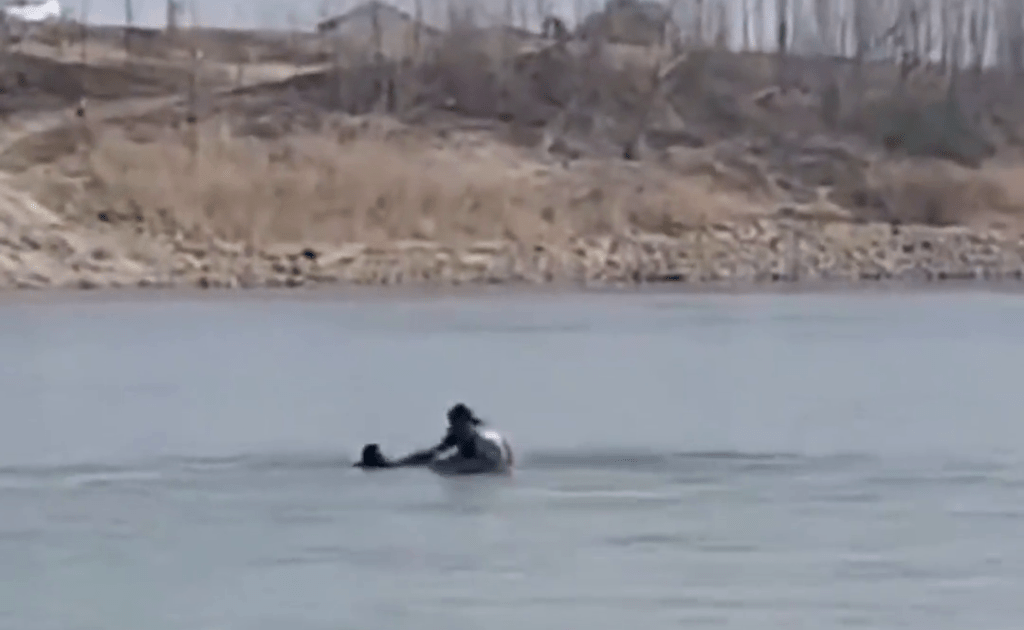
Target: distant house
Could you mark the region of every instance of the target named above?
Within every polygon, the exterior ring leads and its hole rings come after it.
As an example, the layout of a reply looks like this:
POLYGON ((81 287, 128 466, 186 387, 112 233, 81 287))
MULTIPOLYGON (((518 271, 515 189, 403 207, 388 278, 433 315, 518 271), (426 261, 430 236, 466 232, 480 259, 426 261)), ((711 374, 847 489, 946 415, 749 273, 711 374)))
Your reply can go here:
POLYGON ((664 4, 649 0, 608 0, 602 11, 588 15, 578 29, 577 35, 583 39, 601 38, 608 42, 641 45, 650 45, 659 41, 664 27, 671 17, 669 10, 664 4))
POLYGON ((31 36, 38 36, 41 32, 49 30, 53 25, 62 22, 66 14, 58 0, 8 0, 0 10, 0 36, 5 42, 12 44, 20 42, 31 36))
POLYGON ((372 33, 375 24, 382 31, 388 31, 414 24, 414 18, 407 13, 389 4, 375 0, 359 5, 343 14, 325 19, 317 24, 316 29, 318 33, 345 36, 363 36, 372 33))
POLYGON ((41 23, 60 20, 63 13, 62 8, 58 0, 12 0, 3 7, 3 15, 6 19, 28 23, 41 23))
POLYGON ((439 34, 439 30, 421 23, 417 25, 415 18, 407 13, 387 3, 372 0, 356 7, 346 13, 323 20, 316 25, 316 31, 323 36, 345 41, 347 49, 369 51, 380 48, 374 52, 380 52, 384 57, 394 59, 406 57, 411 53, 413 37, 417 30, 421 45, 439 34))

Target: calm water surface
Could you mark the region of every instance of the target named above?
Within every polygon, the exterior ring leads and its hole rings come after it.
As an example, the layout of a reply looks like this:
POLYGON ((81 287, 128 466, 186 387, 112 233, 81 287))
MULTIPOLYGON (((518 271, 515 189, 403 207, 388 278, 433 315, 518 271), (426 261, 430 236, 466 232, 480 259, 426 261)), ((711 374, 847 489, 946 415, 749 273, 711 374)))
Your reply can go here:
POLYGON ((955 295, 737 296, 608 295, 422 300, 346 300, 8 304, 0 306, 0 628, 13 630, 594 629, 651 628, 1019 630, 1024 619, 1024 297, 980 293, 955 295), (348 467, 362 443, 372 440, 394 455, 440 438, 445 407, 461 398, 511 437, 522 465, 512 479, 440 479, 422 470, 362 474, 348 467))

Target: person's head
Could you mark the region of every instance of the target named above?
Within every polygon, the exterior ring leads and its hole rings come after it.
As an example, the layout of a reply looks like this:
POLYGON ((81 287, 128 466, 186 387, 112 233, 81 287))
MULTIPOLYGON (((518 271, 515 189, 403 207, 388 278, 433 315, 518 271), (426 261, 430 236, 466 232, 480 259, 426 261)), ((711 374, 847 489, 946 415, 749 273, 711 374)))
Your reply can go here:
POLYGON ((481 422, 465 404, 461 403, 457 403, 448 410, 447 416, 450 426, 457 427, 465 427, 482 424, 481 422))

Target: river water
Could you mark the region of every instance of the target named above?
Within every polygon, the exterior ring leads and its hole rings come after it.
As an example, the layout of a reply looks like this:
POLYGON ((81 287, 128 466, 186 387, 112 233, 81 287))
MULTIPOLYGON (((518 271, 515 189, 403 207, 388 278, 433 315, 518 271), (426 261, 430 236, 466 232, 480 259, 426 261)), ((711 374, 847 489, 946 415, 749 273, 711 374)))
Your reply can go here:
POLYGON ((1024 299, 1011 294, 733 295, 609 294, 421 299, 43 301, 0 304, 0 627, 4 630, 310 630, 660 628, 1017 630, 1024 616, 1024 392, 1024 299), (428 444, 443 434, 445 408, 462 399, 510 437, 521 465, 512 478, 441 479, 425 471, 359 472, 348 466, 364 441, 378 442, 389 455, 428 444))

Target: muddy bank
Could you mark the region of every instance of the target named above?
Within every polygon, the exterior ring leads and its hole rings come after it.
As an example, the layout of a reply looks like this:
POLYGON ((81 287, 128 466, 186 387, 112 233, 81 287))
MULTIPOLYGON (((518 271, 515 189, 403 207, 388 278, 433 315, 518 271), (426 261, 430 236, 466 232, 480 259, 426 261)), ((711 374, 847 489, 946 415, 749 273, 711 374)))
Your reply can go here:
POLYGON ((318 285, 443 286, 482 284, 584 284, 593 286, 667 282, 697 285, 717 283, 751 284, 811 281, 816 283, 893 280, 907 281, 1000 280, 1024 278, 1024 239, 1017 235, 973 231, 966 228, 894 227, 890 225, 767 220, 716 224, 672 238, 660 235, 599 236, 571 239, 565 246, 531 245, 508 241, 485 241, 457 248, 430 241, 403 241, 380 247, 353 243, 338 247, 299 244, 254 251, 242 244, 213 241, 202 247, 169 240, 142 248, 96 238, 86 238, 53 225, 43 232, 0 233, 0 286, 4 289, 159 287, 221 288, 298 287, 318 285))

